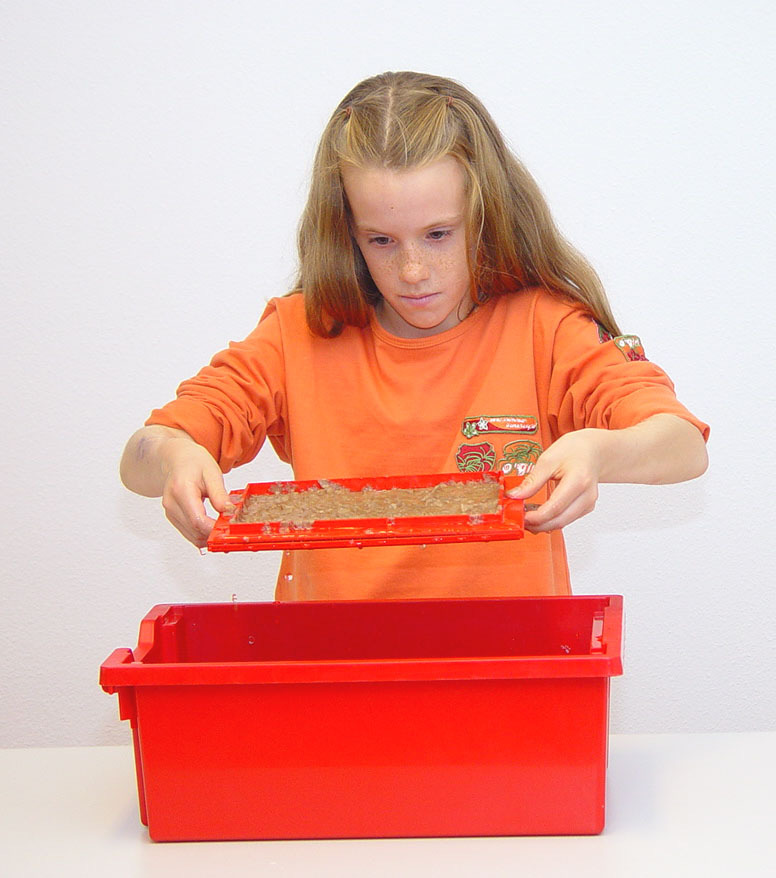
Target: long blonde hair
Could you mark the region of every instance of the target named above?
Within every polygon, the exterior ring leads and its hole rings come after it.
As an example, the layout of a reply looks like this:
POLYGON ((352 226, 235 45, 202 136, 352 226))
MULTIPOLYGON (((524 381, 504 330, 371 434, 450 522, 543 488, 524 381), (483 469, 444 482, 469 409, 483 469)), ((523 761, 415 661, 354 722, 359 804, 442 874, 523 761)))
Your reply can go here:
POLYGON ((349 229, 349 211, 341 174, 344 165, 398 169, 420 167, 446 155, 455 157, 465 170, 467 199, 466 224, 472 299, 479 305, 496 295, 539 285, 589 311, 612 335, 620 335, 600 279, 590 264, 559 232, 536 182, 506 145, 495 123, 481 102, 463 86, 450 79, 412 72, 387 72, 362 81, 343 98, 325 128, 316 153, 310 191, 298 232, 299 270, 296 287, 305 295, 306 319, 313 333, 328 337, 339 335, 345 325, 366 326, 371 309, 381 298, 349 229))

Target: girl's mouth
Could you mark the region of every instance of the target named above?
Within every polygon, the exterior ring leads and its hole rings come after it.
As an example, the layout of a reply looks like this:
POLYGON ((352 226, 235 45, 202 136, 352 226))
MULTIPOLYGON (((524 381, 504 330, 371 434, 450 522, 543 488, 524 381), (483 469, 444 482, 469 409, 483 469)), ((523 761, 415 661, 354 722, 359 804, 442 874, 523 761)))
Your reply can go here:
POLYGON ((422 295, 423 296, 402 296, 403 301, 407 302, 412 307, 421 307, 430 303, 433 299, 439 295, 439 293, 435 292, 422 295))

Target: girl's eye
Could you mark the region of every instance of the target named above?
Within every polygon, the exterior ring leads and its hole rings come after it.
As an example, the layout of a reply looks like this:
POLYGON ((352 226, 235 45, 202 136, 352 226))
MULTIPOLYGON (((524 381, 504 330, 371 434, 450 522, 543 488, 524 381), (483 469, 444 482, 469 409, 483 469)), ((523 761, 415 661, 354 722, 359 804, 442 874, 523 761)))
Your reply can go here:
POLYGON ((447 237, 451 234, 451 230, 435 230, 430 232, 429 233, 429 237, 433 240, 437 241, 442 240, 447 237))
POLYGON ((370 244, 374 244, 380 246, 385 246, 390 243, 390 238, 386 236, 373 236, 368 239, 370 244))

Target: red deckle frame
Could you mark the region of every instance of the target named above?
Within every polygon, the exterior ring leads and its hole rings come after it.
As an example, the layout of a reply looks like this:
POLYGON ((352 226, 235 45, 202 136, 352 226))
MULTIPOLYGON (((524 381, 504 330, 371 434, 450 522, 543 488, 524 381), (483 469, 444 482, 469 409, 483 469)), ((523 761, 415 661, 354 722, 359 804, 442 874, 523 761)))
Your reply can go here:
POLYGON ((379 546, 519 539, 524 536, 524 504, 522 500, 511 500, 505 496, 505 489, 516 486, 520 479, 493 472, 395 476, 325 480, 324 484, 337 484, 354 491, 399 488, 424 488, 447 482, 468 482, 497 481, 499 485, 498 513, 477 516, 461 515, 357 519, 319 520, 308 526, 296 527, 280 522, 244 523, 233 521, 249 496, 281 491, 301 491, 323 486, 319 481, 280 481, 248 484, 243 490, 230 492, 230 499, 237 509, 230 515, 220 515, 208 540, 207 549, 220 552, 379 546))

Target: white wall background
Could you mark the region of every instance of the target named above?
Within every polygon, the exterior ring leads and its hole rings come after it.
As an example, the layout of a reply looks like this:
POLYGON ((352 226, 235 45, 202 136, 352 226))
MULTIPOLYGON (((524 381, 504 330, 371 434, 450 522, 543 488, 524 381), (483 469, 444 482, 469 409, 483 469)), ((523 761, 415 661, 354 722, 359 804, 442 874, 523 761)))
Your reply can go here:
MULTIPOLYGON (((330 3, 4 0, 0 6, 0 273, 2 293, 3 426, 0 432, 3 510, 0 743, 5 746, 127 743, 116 702, 97 687, 98 665, 117 646, 135 646, 139 620, 154 603, 272 599, 276 555, 200 555, 165 522, 159 504, 124 492, 117 477, 118 457, 129 434, 216 350, 251 330, 269 297, 287 291, 295 268, 294 237, 316 140, 335 103, 361 78, 386 69, 416 69, 457 77, 482 98, 544 189, 561 227, 598 267, 625 330, 641 334, 649 356, 672 374, 681 399, 712 425, 711 470, 701 481, 670 487, 605 486, 597 512, 566 531, 577 593, 623 593, 628 613, 626 676, 613 684, 612 729, 621 732, 760 730, 776 728, 774 497, 774 117, 765 105, 774 92, 774 11, 770 2, 560 2, 330 3)), ((226 477, 229 487, 289 474, 267 448, 253 464, 226 477)))

